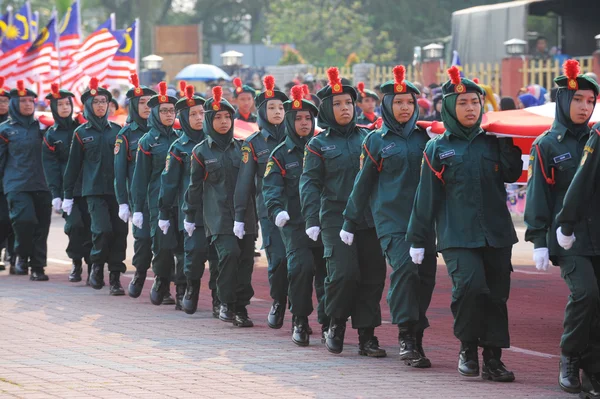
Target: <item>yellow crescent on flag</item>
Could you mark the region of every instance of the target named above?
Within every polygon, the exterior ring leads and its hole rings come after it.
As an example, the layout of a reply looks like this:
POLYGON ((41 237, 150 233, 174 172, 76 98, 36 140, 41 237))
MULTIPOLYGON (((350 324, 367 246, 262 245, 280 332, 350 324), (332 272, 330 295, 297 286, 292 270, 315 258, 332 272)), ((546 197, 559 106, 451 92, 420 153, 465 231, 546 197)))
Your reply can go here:
POLYGON ((5 32, 7 28, 7 24, 4 21, 0 20, 0 34, 4 34, 4 32, 5 32))
POLYGON ((22 40, 28 40, 29 38, 29 26, 28 21, 26 16, 18 14, 15 14, 15 19, 19 21, 23 24, 24 28, 24 32, 22 36, 21 37, 22 40))
POLYGON ((133 41, 129 33, 128 32, 124 34, 125 46, 124 48, 119 50, 119 52, 124 53, 129 53, 131 50, 133 45, 133 41))
POLYGON ((65 31, 68 26, 70 20, 72 9, 72 7, 69 7, 65 15, 62 26, 60 28, 60 32, 61 34, 65 32, 65 31))
POLYGON ((47 28, 44 28, 41 32, 39 36, 39 37, 34 44, 35 47, 39 46, 43 44, 49 38, 50 34, 47 28))

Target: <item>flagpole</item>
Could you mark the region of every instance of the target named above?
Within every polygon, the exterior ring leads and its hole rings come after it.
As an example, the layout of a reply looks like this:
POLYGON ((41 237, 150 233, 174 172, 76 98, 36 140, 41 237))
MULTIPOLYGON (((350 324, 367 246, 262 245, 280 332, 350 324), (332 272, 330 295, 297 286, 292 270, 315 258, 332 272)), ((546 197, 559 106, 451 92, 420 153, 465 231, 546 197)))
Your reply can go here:
POLYGON ((111 13, 110 15, 111 23, 111 31, 115 31, 116 29, 116 15, 115 13, 111 13))
POLYGON ((59 86, 62 86, 62 63, 60 45, 60 28, 58 28, 59 23, 58 18, 58 14, 55 8, 54 7, 53 12, 54 16, 56 19, 54 26, 55 34, 55 45, 57 53, 58 61, 58 74, 59 86))
POLYGON ((136 26, 134 38, 135 42, 135 64, 136 74, 138 74, 139 76, 140 64, 139 65, 140 57, 140 31, 141 27, 140 20, 141 19, 137 18, 135 20, 135 28, 136 26))
POLYGON ((81 21, 81 7, 80 0, 75 0, 75 3, 77 7, 77 25, 79 37, 80 43, 81 41, 82 36, 81 21))
POLYGON ((40 20, 39 15, 39 11, 35 11, 34 13, 33 11, 33 20, 36 22, 35 29, 32 29, 32 37, 37 38, 37 37, 39 30, 39 26, 40 20))
POLYGON ((33 33, 31 27, 31 22, 32 18, 30 0, 26 1, 27 9, 27 24, 29 24, 28 30, 29 29, 30 42, 33 42, 35 39, 35 37, 33 37, 33 33))

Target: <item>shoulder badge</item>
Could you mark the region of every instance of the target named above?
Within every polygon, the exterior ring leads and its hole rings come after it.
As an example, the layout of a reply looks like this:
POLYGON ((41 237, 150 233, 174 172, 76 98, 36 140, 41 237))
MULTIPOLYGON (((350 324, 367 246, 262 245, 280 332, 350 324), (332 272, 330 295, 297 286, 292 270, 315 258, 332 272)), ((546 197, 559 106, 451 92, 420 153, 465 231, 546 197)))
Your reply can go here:
POLYGON ((167 171, 168 173, 170 160, 171 159, 171 155, 169 153, 166 158, 165 167, 165 171, 167 171))
POLYGON ((244 151, 242 154, 242 160, 244 164, 248 163, 249 159, 249 152, 244 151))
POLYGON ((264 177, 267 177, 269 174, 271 170, 273 165, 274 165, 273 161, 269 161, 266 166, 264 177))
POLYGON ((362 170, 364 163, 365 156, 363 151, 362 153, 361 151, 360 160, 360 169, 362 170))
POLYGON ((118 139, 115 144, 114 149, 114 155, 115 155, 119 154, 120 149, 122 140, 118 139))

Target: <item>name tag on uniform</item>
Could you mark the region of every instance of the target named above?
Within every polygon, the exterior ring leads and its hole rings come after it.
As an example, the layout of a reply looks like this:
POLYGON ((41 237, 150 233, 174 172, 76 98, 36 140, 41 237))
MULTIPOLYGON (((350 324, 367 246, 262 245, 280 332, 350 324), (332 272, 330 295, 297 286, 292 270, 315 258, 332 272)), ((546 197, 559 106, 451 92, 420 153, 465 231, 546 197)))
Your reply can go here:
POLYGON ((555 164, 572 159, 572 157, 570 153, 565 153, 553 158, 555 164))
POLYGON ((86 137, 82 138, 82 143, 86 143, 94 141, 94 137, 92 136, 88 136, 90 137, 86 137))
POLYGON ((63 143, 62 140, 58 140, 53 143, 55 144, 59 144, 63 143))
POLYGON ((137 144, 138 140, 133 140, 135 141, 131 141, 130 144, 131 147, 135 146, 137 144))
POLYGON ((450 157, 455 156, 455 150, 448 150, 450 151, 446 151, 440 154, 439 157, 441 159, 445 159, 450 157))
POLYGON ((329 145, 331 146, 327 146, 321 147, 321 151, 328 151, 336 149, 336 146, 334 145, 329 145))
POLYGON ((385 153, 396 146, 396 144, 394 143, 392 143, 388 145, 382 149, 382 152, 385 153))
POLYGON ((18 133, 18 131, 8 131, 7 134, 7 136, 12 136, 18 133))
POLYGON ((189 154, 186 152, 180 152, 181 156, 182 155, 188 156, 189 154))
POLYGON ((286 164, 285 167, 286 169, 290 169, 295 167, 299 167, 299 162, 291 162, 293 163, 286 164))
POLYGON ((215 163, 219 160, 215 159, 207 159, 209 160, 205 160, 205 165, 211 164, 214 163, 215 163))
POLYGON ((152 143, 148 145, 152 148, 155 147, 162 145, 162 143, 152 143))
POLYGON ((257 153, 256 156, 259 157, 261 156, 269 153, 269 149, 264 149, 266 150, 263 150, 257 153))

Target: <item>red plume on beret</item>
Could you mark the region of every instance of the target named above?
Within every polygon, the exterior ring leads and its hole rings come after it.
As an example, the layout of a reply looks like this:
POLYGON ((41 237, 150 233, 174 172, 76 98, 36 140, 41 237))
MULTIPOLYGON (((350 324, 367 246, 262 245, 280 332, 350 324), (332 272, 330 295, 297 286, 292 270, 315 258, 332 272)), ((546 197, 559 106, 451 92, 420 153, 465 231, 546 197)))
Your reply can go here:
POLYGON ((479 84, 480 83, 479 79, 475 77, 475 78, 472 79, 472 80, 475 84, 479 84))
POLYGON ((24 81, 22 80, 18 80, 16 85, 18 90, 20 91, 24 91, 25 90, 24 81))
POLYGON ((307 84, 303 84, 302 87, 305 98, 311 98, 309 88, 307 84))
POLYGON ((451 82, 453 85, 457 85, 461 83, 460 70, 455 66, 453 66, 447 70, 447 73, 449 77, 451 82))
POLYGON ((362 97, 366 97, 366 93, 364 92, 365 86, 364 82, 358 82, 357 84, 357 88, 361 96, 362 97))
POLYGON ((97 90, 98 86, 99 83, 97 78, 96 77, 92 77, 89 82, 89 86, 90 90, 97 90))
POLYGON ((220 103, 222 98, 222 95, 223 91, 221 86, 216 86, 212 88, 213 100, 213 107, 216 103, 217 106, 218 104, 220 109, 220 103))
POLYGON ((275 85, 275 80, 273 76, 272 75, 268 75, 264 77, 263 81, 265 88, 266 91, 273 90, 275 85))
POLYGON ((109 85, 108 84, 104 84, 103 86, 102 84, 102 88, 106 89, 107 91, 109 89, 109 85))
POLYGON ((167 92, 167 83, 163 81, 159 83, 158 87, 159 91, 159 95, 162 96, 166 96, 167 92))
POLYGON ((52 83, 51 86, 51 91, 52 97, 56 99, 60 98, 59 87, 60 86, 56 83, 52 83))
POLYGON ((333 87, 336 84, 341 84, 339 77, 339 71, 337 67, 332 67, 327 70, 328 80, 328 84, 333 87))
POLYGON ((299 85, 295 85, 297 86, 292 87, 291 92, 292 99, 295 101, 297 100, 300 101, 302 100, 304 96, 303 87, 299 85))
POLYGON ((179 82, 180 94, 180 96, 184 96, 185 94, 186 87, 187 85, 186 81, 183 81, 183 80, 179 82))
POLYGON ((233 84, 236 88, 239 87, 241 88, 242 86, 242 82, 240 78, 238 77, 237 77, 233 79, 233 84))
POLYGON ((404 66, 402 65, 398 65, 393 68, 393 72, 394 76, 395 84, 403 84, 405 79, 405 73, 406 71, 404 66))
POLYGON ((185 88, 185 94, 188 99, 191 99, 194 95, 195 90, 194 86, 190 85, 187 85, 185 88))
POLYGON ((137 74, 135 73, 130 75, 130 79, 132 84, 135 88, 139 87, 139 78, 137 74))
POLYGON ((564 62, 563 69, 564 73, 568 79, 576 79, 577 77, 580 73, 580 66, 578 61, 573 59, 570 59, 564 62))

